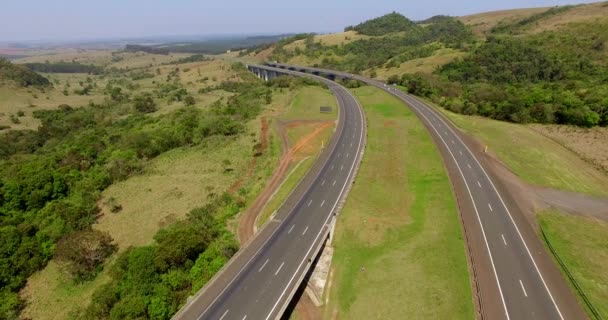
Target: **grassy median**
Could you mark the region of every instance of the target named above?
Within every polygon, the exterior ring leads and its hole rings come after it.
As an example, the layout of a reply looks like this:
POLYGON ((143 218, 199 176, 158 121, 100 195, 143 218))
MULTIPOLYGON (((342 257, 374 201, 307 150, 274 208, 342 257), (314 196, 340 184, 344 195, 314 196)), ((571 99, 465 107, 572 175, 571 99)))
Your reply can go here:
POLYGON ((334 241, 335 251, 329 304, 324 311, 325 318, 333 319, 336 314, 342 319, 470 319, 475 317, 462 233, 455 203, 448 178, 439 153, 422 124, 411 111, 396 99, 376 88, 364 87, 353 90, 364 107, 368 123, 368 143, 361 168, 338 222, 334 241))

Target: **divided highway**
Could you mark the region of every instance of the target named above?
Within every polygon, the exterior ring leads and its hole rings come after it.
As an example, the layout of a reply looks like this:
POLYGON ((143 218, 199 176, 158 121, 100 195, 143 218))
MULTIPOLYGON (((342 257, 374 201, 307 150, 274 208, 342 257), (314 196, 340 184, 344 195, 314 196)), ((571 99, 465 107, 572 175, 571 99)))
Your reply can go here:
POLYGON ((465 226, 472 234, 470 241, 475 242, 473 252, 478 275, 480 302, 482 309, 481 317, 491 319, 583 319, 587 317, 540 241, 518 207, 500 186, 497 186, 484 166, 479 151, 469 143, 447 119, 436 110, 421 100, 398 89, 378 81, 352 74, 315 68, 269 63, 268 65, 333 77, 356 79, 384 90, 400 99, 412 109, 426 126, 441 152, 453 185, 465 226))
POLYGON ((361 108, 357 101, 348 90, 332 81, 320 77, 263 66, 247 66, 252 70, 266 70, 300 76, 314 77, 326 83, 335 96, 339 106, 339 120, 334 134, 314 166, 270 221, 251 242, 244 246, 222 271, 173 318, 180 319, 239 319, 275 319, 281 316, 329 234, 330 226, 340 202, 345 196, 353 179, 362 156, 365 140, 365 119, 361 108))

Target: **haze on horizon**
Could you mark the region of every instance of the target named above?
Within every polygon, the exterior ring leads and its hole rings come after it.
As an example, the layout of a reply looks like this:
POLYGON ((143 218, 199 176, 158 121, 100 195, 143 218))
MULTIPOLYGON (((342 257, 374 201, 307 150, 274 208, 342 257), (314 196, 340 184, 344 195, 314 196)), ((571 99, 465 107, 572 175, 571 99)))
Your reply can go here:
POLYGON ((439 14, 457 16, 489 11, 518 8, 539 7, 584 3, 594 1, 552 0, 499 0, 495 1, 471 0, 457 3, 449 0, 437 0, 430 2, 407 3, 395 0, 357 1, 337 0, 333 1, 310 0, 297 2, 272 0, 260 2, 243 0, 217 1, 174 0, 170 2, 159 0, 134 0, 130 1, 110 0, 93 2, 72 0, 49 1, 45 0, 23 0, 4 3, 0 16, 0 42, 43 40, 88 40, 104 38, 129 38, 153 36, 242 34, 272 34, 306 32, 337 32, 348 26, 393 11, 401 13, 414 20, 424 19, 439 14))

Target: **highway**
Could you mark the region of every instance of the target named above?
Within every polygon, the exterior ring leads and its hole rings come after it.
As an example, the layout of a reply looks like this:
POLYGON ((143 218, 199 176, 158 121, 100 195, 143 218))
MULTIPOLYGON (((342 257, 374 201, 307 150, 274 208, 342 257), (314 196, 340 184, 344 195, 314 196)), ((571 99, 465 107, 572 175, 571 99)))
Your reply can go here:
MULTIPOLYGON (((250 243, 243 247, 218 276, 217 276, 173 318, 180 319, 275 319, 280 317, 304 277, 316 255, 329 234, 329 224, 335 217, 336 209, 345 196, 353 179, 362 156, 365 140, 365 119, 361 108, 357 101, 347 89, 327 79, 315 77, 319 80, 325 82, 336 97, 339 107, 339 120, 334 134, 314 166, 269 222, 250 243)), ((299 76, 312 76, 293 72, 287 72, 299 76)), ((274 69, 264 66, 252 66, 269 70, 274 69)), ((285 74, 285 70, 275 69, 285 74)))
POLYGON ((423 101, 396 88, 381 82, 360 76, 347 73, 315 68, 268 63, 268 65, 319 74, 355 79, 382 89, 400 99, 415 112, 427 128, 442 154, 460 209, 465 228, 472 234, 469 241, 473 243, 472 254, 475 260, 482 311, 481 317, 491 319, 587 319, 585 314, 530 224, 525 218, 517 205, 484 166, 483 153, 453 126, 443 115, 423 101))

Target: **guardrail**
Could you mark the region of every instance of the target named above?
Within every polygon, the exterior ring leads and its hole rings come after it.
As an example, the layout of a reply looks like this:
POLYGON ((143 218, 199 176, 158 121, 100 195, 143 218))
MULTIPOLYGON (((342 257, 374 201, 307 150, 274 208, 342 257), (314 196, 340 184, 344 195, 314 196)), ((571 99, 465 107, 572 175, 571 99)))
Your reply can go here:
POLYGON ((540 226, 539 224, 541 233, 546 244, 549 249, 553 255, 555 259, 559 264, 564 272, 567 276, 591 313, 597 320, 602 320, 604 319, 596 308, 589 299, 587 295, 568 268, 559 255, 551 243, 544 230, 541 224, 540 226))

